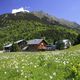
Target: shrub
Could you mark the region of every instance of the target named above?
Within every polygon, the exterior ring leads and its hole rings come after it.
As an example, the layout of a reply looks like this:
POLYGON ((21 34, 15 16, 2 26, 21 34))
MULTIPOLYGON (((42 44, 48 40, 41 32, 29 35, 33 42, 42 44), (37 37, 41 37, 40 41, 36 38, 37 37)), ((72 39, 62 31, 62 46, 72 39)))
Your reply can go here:
POLYGON ((56 41, 56 48, 62 50, 60 49, 64 49, 64 45, 65 46, 63 42, 62 41, 58 41, 57 43, 56 41))
POLYGON ((21 51, 20 46, 19 48, 18 44, 13 43, 12 48, 12 52, 21 51))

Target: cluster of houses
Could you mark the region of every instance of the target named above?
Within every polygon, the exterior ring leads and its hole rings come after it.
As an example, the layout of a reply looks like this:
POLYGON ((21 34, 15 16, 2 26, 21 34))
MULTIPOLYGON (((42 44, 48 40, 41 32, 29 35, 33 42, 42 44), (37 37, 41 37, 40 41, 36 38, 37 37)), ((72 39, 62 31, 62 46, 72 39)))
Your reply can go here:
MULTIPOLYGON (((26 41, 27 40, 21 39, 23 40, 19 40, 13 43, 18 45, 18 46, 21 50, 22 51, 47 51, 56 50, 57 48, 57 43, 60 41, 57 41, 55 45, 50 45, 43 39, 34 39, 26 41)), ((3 47, 4 52, 12 52, 12 47, 13 49, 12 45, 13 46, 12 42, 11 44, 5 45, 3 47)), ((64 43, 64 49, 67 48, 68 48, 67 43, 71 45, 71 43, 67 40, 69 39, 66 39, 61 41, 64 43)))

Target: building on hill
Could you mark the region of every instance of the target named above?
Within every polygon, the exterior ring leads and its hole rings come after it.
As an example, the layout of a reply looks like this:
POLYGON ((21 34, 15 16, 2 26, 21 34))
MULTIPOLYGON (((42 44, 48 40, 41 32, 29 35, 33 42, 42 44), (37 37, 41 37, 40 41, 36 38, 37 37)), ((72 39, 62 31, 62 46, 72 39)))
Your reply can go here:
POLYGON ((12 44, 8 44, 8 45, 3 46, 3 51, 6 52, 11 52, 12 50, 12 44))
POLYGON ((71 44, 70 40, 66 39, 61 40, 57 41, 55 43, 57 49, 66 49, 70 47, 71 45, 71 44))
POLYGON ((51 51, 56 49, 56 45, 48 45, 48 43, 43 39, 34 39, 27 41, 23 39, 21 40, 19 40, 15 42, 12 44, 5 45, 3 48, 4 51, 7 52, 20 51, 18 50, 23 51, 42 51, 46 50, 47 51, 51 51))
MULTIPOLYGON (((27 46, 27 44, 26 40, 22 39, 23 40, 19 40, 13 43, 17 45, 18 45, 18 46, 21 51, 23 51, 23 48, 27 46)), ((4 46, 3 47, 4 52, 12 52, 13 50, 13 44, 9 44, 4 46)))
POLYGON ((27 50, 30 51, 35 51, 46 50, 47 45, 48 43, 43 39, 35 39, 27 41, 27 46, 28 46, 27 50))

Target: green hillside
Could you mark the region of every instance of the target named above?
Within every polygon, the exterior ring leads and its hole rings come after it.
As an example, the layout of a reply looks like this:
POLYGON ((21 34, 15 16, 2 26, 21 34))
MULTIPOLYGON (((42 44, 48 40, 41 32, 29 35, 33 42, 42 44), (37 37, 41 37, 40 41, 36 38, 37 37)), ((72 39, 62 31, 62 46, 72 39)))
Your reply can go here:
POLYGON ((52 43, 52 44, 56 41, 62 39, 70 39, 74 45, 74 43, 76 38, 79 32, 79 27, 80 25, 76 24, 78 23, 69 22, 64 20, 64 22, 57 18, 52 17, 46 14, 40 13, 41 12, 37 12, 33 13, 35 12, 28 13, 24 12, 24 13, 22 12, 18 12, 20 13, 12 14, 6 14, 0 15, 0 49, 2 49, 3 44, 9 43, 20 39, 25 39, 27 40, 37 38, 45 38, 48 43, 52 43))
POLYGON ((67 51, 80 51, 80 44, 79 44, 75 46, 71 46, 68 50, 67 48, 67 51))

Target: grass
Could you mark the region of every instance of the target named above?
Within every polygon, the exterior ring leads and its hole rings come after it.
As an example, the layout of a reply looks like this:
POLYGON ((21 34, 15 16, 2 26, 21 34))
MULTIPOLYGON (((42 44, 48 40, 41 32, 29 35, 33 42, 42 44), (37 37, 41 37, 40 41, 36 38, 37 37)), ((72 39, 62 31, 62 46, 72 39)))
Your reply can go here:
POLYGON ((79 51, 80 49, 80 44, 78 44, 78 45, 70 47, 68 50, 69 51, 79 51))
POLYGON ((80 78, 80 51, 79 49, 80 45, 78 45, 73 47, 72 47, 68 49, 60 51, 54 51, 38 52, 22 52, 6 53, 0 53, 0 80, 79 80, 80 78))

